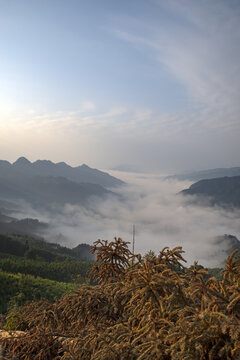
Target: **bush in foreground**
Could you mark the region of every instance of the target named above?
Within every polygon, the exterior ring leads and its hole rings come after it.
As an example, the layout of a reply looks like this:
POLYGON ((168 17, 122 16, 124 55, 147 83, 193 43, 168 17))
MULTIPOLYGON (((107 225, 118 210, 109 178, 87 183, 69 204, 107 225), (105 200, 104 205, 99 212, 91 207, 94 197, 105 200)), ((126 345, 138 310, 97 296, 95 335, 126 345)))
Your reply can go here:
POLYGON ((112 242, 97 240, 92 251, 97 253, 97 258, 92 270, 92 277, 100 284, 94 287, 84 286, 72 293, 64 296, 53 304, 47 301, 41 301, 24 306, 15 329, 24 330, 24 334, 0 341, 9 358, 29 360, 58 360, 151 360, 156 359, 170 360, 217 359, 232 360, 240 357, 240 260, 235 258, 236 251, 228 258, 221 282, 214 278, 206 279, 206 270, 198 268, 196 263, 189 271, 183 267, 182 248, 178 247, 171 250, 164 248, 157 257, 148 257, 144 259, 139 255, 133 255, 128 248, 126 243, 119 238, 112 242))

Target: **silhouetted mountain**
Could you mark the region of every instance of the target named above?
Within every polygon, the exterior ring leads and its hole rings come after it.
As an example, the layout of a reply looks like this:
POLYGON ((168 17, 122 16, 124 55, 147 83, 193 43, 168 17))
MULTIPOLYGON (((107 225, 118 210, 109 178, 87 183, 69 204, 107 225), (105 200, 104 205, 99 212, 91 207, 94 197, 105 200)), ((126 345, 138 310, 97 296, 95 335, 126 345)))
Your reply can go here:
POLYGON ((25 177, 28 176, 33 176, 40 175, 38 176, 57 177, 63 177, 69 180, 80 183, 92 183, 100 185, 104 187, 111 187, 118 186, 124 184, 124 182, 112 176, 105 172, 95 169, 91 168, 84 164, 76 167, 72 167, 63 162, 55 163, 48 160, 38 160, 32 163, 27 159, 21 156, 18 160, 11 165, 11 164, 5 161, 0 161, 0 172, 2 168, 3 169, 11 174, 16 173, 23 173, 25 177))
POLYGON ((31 166, 31 162, 27 159, 25 157, 21 157, 17 159, 13 164, 14 166, 18 166, 22 167, 27 166, 31 166))
POLYGON ((240 207, 240 176, 235 176, 233 177, 227 177, 212 179, 208 179, 199 181, 193 184, 187 189, 180 192, 185 195, 197 195, 201 199, 208 198, 209 204, 214 205, 216 204, 224 206, 236 207, 240 207))
POLYGON ((236 176, 240 176, 240 167, 233 167, 231 168, 219 168, 206 170, 196 171, 191 173, 181 174, 174 175, 166 177, 165 179, 176 179, 182 181, 187 181, 185 180, 194 181, 198 181, 204 179, 211 179, 223 177, 229 176, 228 177, 236 176))
MULTIPOLYGON (((7 161, 0 160, 0 198, 12 201, 23 200, 35 206, 42 206, 70 203, 68 204, 86 205, 91 196, 103 198, 107 195, 114 194, 110 191, 105 189, 104 186, 111 187, 124 184, 122 181, 96 169, 92 169, 86 165, 76 167, 72 167, 63 162, 56 164, 47 160, 38 160, 32 163, 24 157, 21 157, 12 164, 7 161)), ((0 201, 0 212, 3 207, 0 201)), ((3 211, 3 215, 7 215, 3 211)))

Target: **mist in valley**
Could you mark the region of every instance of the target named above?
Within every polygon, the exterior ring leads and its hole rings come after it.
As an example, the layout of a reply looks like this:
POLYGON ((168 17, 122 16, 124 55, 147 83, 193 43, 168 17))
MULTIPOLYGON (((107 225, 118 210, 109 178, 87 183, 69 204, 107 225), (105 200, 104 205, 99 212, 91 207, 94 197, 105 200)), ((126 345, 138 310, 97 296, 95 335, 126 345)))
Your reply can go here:
POLYGON ((114 172, 110 174, 117 176, 127 184, 114 190, 119 196, 110 196, 105 200, 94 198, 90 199, 87 207, 67 204, 60 206, 54 205, 46 210, 33 208, 26 203, 21 203, 21 217, 34 217, 50 225, 42 234, 48 241, 57 242, 72 248, 81 243, 93 244, 94 240, 101 239, 112 240, 115 236, 120 237, 126 241, 132 242, 132 228, 134 223, 136 227, 136 237, 135 252, 143 254, 152 249, 156 254, 164 247, 168 245, 171 249, 176 246, 182 246, 189 265, 196 260, 204 266, 213 267, 221 266, 226 259, 229 244, 225 242, 217 242, 216 237, 220 235, 231 234, 239 238, 240 234, 239 210, 227 210, 220 207, 211 207, 193 201, 189 201, 189 197, 183 196, 180 191, 189 187, 190 182, 173 180, 165 180, 162 175, 114 172))

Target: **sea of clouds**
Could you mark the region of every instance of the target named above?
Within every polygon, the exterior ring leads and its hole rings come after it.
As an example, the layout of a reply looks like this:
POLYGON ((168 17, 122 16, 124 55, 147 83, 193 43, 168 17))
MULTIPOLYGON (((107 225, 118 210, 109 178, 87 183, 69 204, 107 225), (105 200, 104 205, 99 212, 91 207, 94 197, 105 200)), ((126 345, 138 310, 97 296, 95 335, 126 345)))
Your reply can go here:
POLYGON ((94 198, 90 200, 88 207, 78 206, 67 204, 63 207, 54 207, 47 211, 33 209, 29 207, 25 207, 25 216, 35 217, 50 224, 48 232, 44 234, 49 241, 57 241, 72 248, 80 243, 92 244, 98 239, 106 239, 111 240, 116 236, 132 243, 133 223, 136 227, 135 252, 143 254, 152 249, 156 254, 165 246, 172 248, 176 246, 182 246, 189 264, 196 260, 204 266, 213 267, 220 266, 226 258, 227 244, 216 244, 216 236, 227 234, 236 235, 240 240, 240 210, 227 210, 220 207, 210 207, 193 201, 189 201, 189 197, 183 196, 180 191, 190 186, 191 182, 182 182, 175 180, 164 180, 163 176, 157 175, 116 172, 111 173, 126 181, 126 185, 115 190, 119 196, 110 196, 105 201, 94 198))

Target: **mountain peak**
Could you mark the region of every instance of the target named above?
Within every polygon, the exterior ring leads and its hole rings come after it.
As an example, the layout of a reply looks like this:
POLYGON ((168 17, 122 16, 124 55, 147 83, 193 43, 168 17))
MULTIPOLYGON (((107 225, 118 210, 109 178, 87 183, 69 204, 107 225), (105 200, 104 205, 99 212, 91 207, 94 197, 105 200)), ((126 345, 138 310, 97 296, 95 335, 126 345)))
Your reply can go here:
POLYGON ((90 167, 88 165, 84 164, 83 163, 80 167, 83 169, 90 169, 90 167))
POLYGON ((100 185, 104 187, 112 187, 122 185, 123 183, 122 181, 104 172, 97 169, 94 169, 85 164, 80 165, 82 166, 73 167, 64 162, 55 163, 49 160, 37 160, 31 163, 26 157, 20 157, 12 164, 7 165, 7 164, 0 163, 1 169, 5 169, 9 166, 9 171, 12 171, 12 173, 17 172, 17 176, 21 172, 21 176, 29 178, 34 176, 49 177, 61 177, 69 180, 76 183, 83 183, 96 184, 100 185))
POLYGON ((14 165, 30 165, 31 163, 27 158, 23 157, 19 157, 13 164, 14 165))
POLYGON ((64 162, 59 162, 55 164, 58 166, 64 168, 68 168, 72 167, 64 162))

